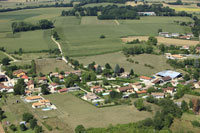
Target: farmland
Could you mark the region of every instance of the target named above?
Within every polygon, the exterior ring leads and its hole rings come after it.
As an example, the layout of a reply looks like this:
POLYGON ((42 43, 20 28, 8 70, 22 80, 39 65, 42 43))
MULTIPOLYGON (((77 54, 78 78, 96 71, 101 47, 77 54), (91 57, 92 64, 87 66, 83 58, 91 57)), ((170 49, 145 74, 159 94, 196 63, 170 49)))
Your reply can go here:
POLYGON ((123 42, 120 39, 120 37, 127 36, 133 36, 156 35, 159 28, 163 28, 163 31, 174 32, 181 32, 179 33, 191 32, 189 27, 180 26, 174 23, 175 20, 180 21, 192 21, 191 19, 184 17, 141 17, 141 20, 118 20, 118 22, 111 20, 99 20, 95 17, 84 17, 80 18, 72 17, 58 17, 56 23, 56 29, 60 35, 63 41, 62 45, 64 53, 69 56, 85 56, 92 55, 103 54, 111 52, 120 51, 124 46, 123 42), (104 35, 107 37, 104 39, 99 39, 100 35, 104 35))
POLYGON ((108 63, 114 68, 116 64, 118 64, 125 69, 125 71, 129 72, 131 68, 132 69, 136 72, 134 73, 145 75, 151 75, 159 71, 167 69, 173 69, 166 63, 166 59, 164 56, 160 55, 151 55, 145 54, 141 55, 137 55, 129 57, 129 58, 134 60, 136 63, 138 60, 139 64, 131 63, 126 60, 127 58, 121 52, 117 52, 115 53, 107 54, 94 56, 78 57, 75 58, 85 65, 89 65, 88 64, 93 62, 94 61, 98 64, 102 65, 103 66, 107 63, 108 63), (148 64, 153 66, 156 68, 152 69, 144 66, 144 64, 148 64))
MULTIPOLYGON (((162 44, 161 43, 168 45, 173 45, 171 44, 178 46, 185 46, 183 45, 190 46, 195 46, 200 43, 199 42, 199 41, 184 40, 176 39, 167 38, 161 37, 156 37, 158 41, 158 43, 162 44)), ((128 42, 132 41, 136 39, 139 39, 141 41, 146 41, 148 40, 148 36, 133 36, 135 37, 128 36, 130 37, 122 38, 123 43, 124 42, 128 42)))

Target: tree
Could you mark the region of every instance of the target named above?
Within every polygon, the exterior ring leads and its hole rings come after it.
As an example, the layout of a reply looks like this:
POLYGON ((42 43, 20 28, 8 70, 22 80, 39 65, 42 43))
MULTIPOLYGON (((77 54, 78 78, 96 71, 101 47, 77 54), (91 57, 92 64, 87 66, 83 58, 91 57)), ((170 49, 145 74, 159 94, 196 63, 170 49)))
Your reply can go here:
POLYGON ((39 21, 39 25, 41 28, 42 29, 47 29, 55 27, 54 26, 52 22, 46 19, 41 20, 39 21))
POLYGON ((41 87, 41 92, 43 95, 47 95, 50 94, 48 87, 48 84, 43 84, 41 87))
POLYGON ((148 39, 147 44, 152 45, 157 45, 157 38, 156 38, 152 36, 151 35, 148 39))
POLYGON ((190 78, 189 74, 185 74, 183 78, 184 78, 185 82, 186 81, 190 80, 190 78))
POLYGON ((3 108, 0 108, 0 121, 1 121, 5 118, 6 118, 5 112, 1 109, 3 108))
POLYGON ((19 52, 18 52, 20 56, 24 53, 23 52, 22 48, 19 48, 19 52))
POLYGON ((104 39, 105 37, 105 35, 101 35, 100 38, 100 39, 104 39))
POLYGON ((132 68, 130 71, 130 74, 128 75, 134 76, 134 72, 132 68))
POLYGON ((143 99, 138 99, 138 100, 134 102, 135 107, 140 111, 144 110, 145 108, 143 101, 143 99))
POLYGON ((193 103, 190 99, 189 103, 189 107, 192 108, 193 108, 193 103))
POLYGON ((108 80, 104 78, 103 81, 104 86, 105 85, 109 85, 109 84, 108 80))
POLYGON ((122 96, 122 94, 118 92, 114 91, 111 91, 110 94, 110 98, 112 99, 121 98, 122 96))
POLYGON ((22 117, 23 120, 27 122, 29 122, 32 118, 33 120, 33 115, 29 113, 24 113, 22 117))
POLYGON ((12 124, 8 127, 13 131, 17 131, 17 127, 13 124, 12 124))
POLYGON ((5 58, 3 58, 1 62, 4 66, 6 66, 10 64, 9 62, 12 61, 7 57, 5 58))
POLYGON ((123 73, 125 71, 123 67, 120 68, 120 73, 123 73))
POLYGON ((189 110, 188 105, 184 99, 181 104, 181 109, 184 111, 182 112, 187 112, 189 110))
POLYGON ((22 131, 26 131, 27 129, 27 128, 24 124, 20 124, 20 130, 22 131))
POLYGON ((86 133, 86 130, 83 125, 78 125, 75 129, 75 133, 86 133))
POLYGON ((112 69, 112 68, 109 63, 106 63, 105 66, 106 69, 112 69))
POLYGON ((99 74, 103 73, 102 72, 102 69, 100 65, 98 65, 96 69, 96 73, 99 74))
POLYGON ((26 83, 25 85, 24 79, 20 79, 16 82, 18 83, 14 85, 14 95, 24 95, 25 93, 26 83))
POLYGON ((114 70, 114 71, 115 74, 119 75, 120 71, 120 67, 117 63, 114 70))
POLYGON ((33 130, 37 125, 37 121, 34 117, 34 119, 32 119, 29 121, 30 125, 30 128, 33 130))
POLYGON ((158 33, 162 32, 162 29, 160 27, 158 30, 158 33))
POLYGON ((42 126, 38 126, 38 124, 35 128, 35 133, 42 133, 43 131, 42 126))

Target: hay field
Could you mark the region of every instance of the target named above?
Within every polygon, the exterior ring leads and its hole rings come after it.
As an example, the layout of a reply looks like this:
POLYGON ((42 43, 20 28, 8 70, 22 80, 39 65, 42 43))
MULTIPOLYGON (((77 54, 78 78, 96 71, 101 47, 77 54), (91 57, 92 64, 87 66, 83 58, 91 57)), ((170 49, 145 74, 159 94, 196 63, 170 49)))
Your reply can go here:
POLYGON ((117 20, 118 24, 112 20, 99 20, 95 17, 83 17, 79 18, 73 17, 57 17, 56 20, 56 29, 61 37, 62 39, 62 45, 65 55, 72 56, 83 56, 103 54, 123 50, 124 44, 120 39, 121 37, 126 36, 132 36, 157 35, 158 28, 162 28, 164 31, 175 32, 181 32, 179 33, 191 32, 190 28, 178 25, 174 23, 175 20, 180 21, 193 21, 189 18, 185 17, 143 17, 139 20, 117 20), (104 39, 98 38, 102 35, 104 35, 107 37, 104 39))
MULTIPOLYGON (((188 46, 195 46, 200 43, 198 42, 200 41, 186 40, 176 39, 168 38, 160 37, 156 37, 158 41, 158 43, 162 44, 161 43, 168 45, 172 45, 183 46, 185 45, 188 46)), ((146 41, 148 40, 148 36, 129 36, 131 37, 121 38, 123 42, 129 42, 133 40, 138 39, 141 41, 143 40, 146 41)))
POLYGON ((138 61, 139 63, 140 64, 131 63, 126 60, 128 58, 126 57, 125 57, 123 53, 119 52, 117 52, 115 53, 106 54, 102 55, 90 56, 79 57, 75 57, 75 59, 80 60, 78 61, 84 64, 84 65, 88 65, 88 64, 93 62, 94 61, 102 66, 103 66, 107 63, 109 63, 112 67, 114 69, 116 64, 118 64, 125 69, 126 72, 130 72, 131 69, 133 69, 136 74, 146 75, 151 76, 151 75, 163 70, 170 69, 172 69, 172 67, 168 64, 166 62, 167 59, 162 55, 152 55, 146 54, 131 56, 129 58, 135 61, 138 61), (147 64, 155 67, 154 69, 148 68, 150 67, 145 67, 144 64, 147 64))

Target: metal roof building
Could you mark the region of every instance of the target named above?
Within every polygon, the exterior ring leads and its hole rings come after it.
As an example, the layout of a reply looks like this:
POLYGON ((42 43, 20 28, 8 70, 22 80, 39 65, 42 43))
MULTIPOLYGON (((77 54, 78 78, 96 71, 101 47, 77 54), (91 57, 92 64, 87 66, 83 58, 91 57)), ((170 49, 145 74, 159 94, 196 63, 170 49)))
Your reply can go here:
POLYGON ((162 71, 156 74, 157 76, 166 77, 168 76, 172 78, 172 79, 182 76, 182 74, 181 73, 170 70, 164 70, 166 71, 162 71))

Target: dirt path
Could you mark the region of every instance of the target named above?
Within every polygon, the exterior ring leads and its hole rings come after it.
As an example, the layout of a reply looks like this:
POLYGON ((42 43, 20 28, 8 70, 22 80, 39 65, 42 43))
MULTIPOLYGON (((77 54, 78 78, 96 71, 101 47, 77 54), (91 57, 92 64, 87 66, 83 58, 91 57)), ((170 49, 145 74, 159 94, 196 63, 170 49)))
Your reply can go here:
POLYGON ((5 133, 4 129, 3 128, 2 123, 0 123, 0 133, 5 133))
POLYGON ((117 25, 121 25, 120 24, 118 20, 114 20, 114 21, 117 25))
POLYGON ((1 52, 4 54, 9 57, 9 58, 13 60, 13 61, 10 62, 16 62, 20 61, 16 59, 7 53, 5 52, 1 52))

